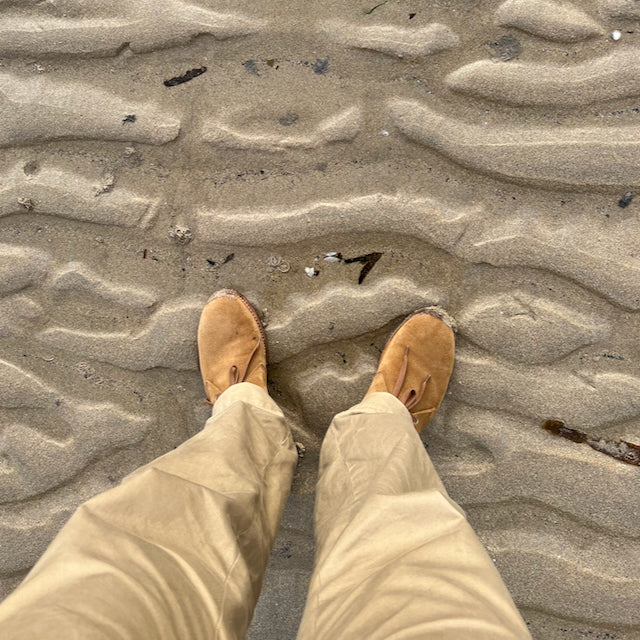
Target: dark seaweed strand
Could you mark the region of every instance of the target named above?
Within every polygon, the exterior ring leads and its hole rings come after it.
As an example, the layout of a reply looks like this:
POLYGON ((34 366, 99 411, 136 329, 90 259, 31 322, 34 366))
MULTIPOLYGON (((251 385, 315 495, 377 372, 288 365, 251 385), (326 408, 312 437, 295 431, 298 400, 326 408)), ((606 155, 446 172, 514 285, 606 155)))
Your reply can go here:
POLYGON ((172 87, 189 81, 203 74, 207 71, 207 66, 202 67, 193 69, 186 71, 184 75, 174 77, 168 80, 163 81, 166 87, 172 87))
POLYGON ((358 284, 361 284, 380 258, 382 257, 383 253, 379 252, 373 252, 365 255, 343 260, 346 264, 358 262, 363 264, 358 280, 358 284))
POLYGON ((636 466, 640 466, 640 446, 623 440, 615 441, 594 438, 579 430, 567 427, 563 420, 551 419, 545 421, 541 427, 557 436, 562 437, 576 443, 585 443, 595 450, 621 461, 636 466))

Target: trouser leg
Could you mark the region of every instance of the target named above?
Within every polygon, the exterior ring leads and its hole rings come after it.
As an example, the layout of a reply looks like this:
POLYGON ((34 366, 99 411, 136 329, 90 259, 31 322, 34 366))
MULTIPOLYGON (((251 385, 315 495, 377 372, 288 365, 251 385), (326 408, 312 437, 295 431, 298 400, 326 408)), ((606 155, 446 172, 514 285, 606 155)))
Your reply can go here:
POLYGON ((243 638, 249 625, 268 558, 288 493, 297 457, 293 440, 280 410, 264 390, 247 382, 230 387, 218 400, 204 430, 181 446, 128 476, 121 485, 86 502, 74 514, 17 590, 0 607, 0 637, 10 640, 132 639, 221 640, 243 638))
POLYGON ((298 640, 313 640, 410 638, 495 640, 531 638, 493 563, 466 520, 464 513, 448 496, 403 405, 389 393, 373 393, 355 407, 335 417, 322 445, 316 501, 316 564, 298 640))

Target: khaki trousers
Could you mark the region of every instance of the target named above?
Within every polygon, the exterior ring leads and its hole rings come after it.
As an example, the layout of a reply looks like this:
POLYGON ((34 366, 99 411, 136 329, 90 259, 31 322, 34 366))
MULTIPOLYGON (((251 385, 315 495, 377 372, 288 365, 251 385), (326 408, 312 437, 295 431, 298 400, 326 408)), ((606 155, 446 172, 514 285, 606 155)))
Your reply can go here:
MULTIPOLYGON (((175 450, 129 475, 120 486, 90 500, 78 509, 16 591, 0 607, 0 637, 4 640, 136 639, 221 640, 244 638, 258 597, 264 571, 288 494, 297 454, 281 411, 265 391, 247 382, 230 387, 216 403, 204 430, 175 450)), ((335 417, 322 446, 316 508, 316 564, 298 639, 454 639, 495 640, 531 637, 498 574, 460 509, 447 495, 403 405, 389 393, 375 393, 355 407, 335 417)))

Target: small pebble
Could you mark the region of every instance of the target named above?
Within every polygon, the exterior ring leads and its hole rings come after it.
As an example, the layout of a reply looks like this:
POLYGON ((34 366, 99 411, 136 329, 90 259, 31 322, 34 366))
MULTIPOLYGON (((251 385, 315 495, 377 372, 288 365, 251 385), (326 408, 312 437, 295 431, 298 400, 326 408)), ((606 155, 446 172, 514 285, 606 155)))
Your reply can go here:
POLYGON ((305 267, 305 272, 308 277, 313 277, 317 276, 319 272, 314 268, 312 267, 305 267))
POLYGON ((620 198, 618 202, 618 206, 621 208, 625 208, 630 204, 633 199, 634 196, 632 192, 627 192, 620 198))
POLYGON ((622 32, 619 30, 613 30, 611 33, 611 39, 615 41, 616 41, 620 40, 622 36, 622 32))
POLYGON ((390 135, 388 131, 383 129, 383 130, 380 131, 379 134, 380 135, 384 137, 385 137, 390 135))

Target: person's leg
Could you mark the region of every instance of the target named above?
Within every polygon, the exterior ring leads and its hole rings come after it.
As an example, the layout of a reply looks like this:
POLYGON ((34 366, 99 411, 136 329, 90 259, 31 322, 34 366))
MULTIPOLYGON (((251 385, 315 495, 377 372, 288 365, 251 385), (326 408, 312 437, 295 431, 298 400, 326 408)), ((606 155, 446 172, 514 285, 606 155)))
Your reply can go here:
POLYGON ((423 446, 415 427, 424 426, 438 407, 446 388, 453 361, 453 333, 433 317, 411 322, 393 336, 382 356, 381 366, 368 395, 359 405, 335 417, 322 446, 316 501, 316 564, 310 587, 308 600, 298 636, 298 640, 393 639, 499 640, 531 637, 493 564, 468 523, 462 510, 449 498, 423 446), (425 360, 431 363, 427 372, 410 359, 403 371, 402 354, 410 343, 416 353, 427 344, 432 346, 425 360), (405 344, 397 345, 396 372, 389 367, 389 346, 404 333, 405 344), (433 386, 426 392, 422 382, 430 371, 433 386), (394 385, 397 372, 411 383, 394 385), (399 396, 414 409, 413 418, 405 405, 395 396, 399 396), (394 394, 381 390, 387 385, 394 394))
MULTIPOLYGON (((27 639, 170 639, 181 640, 243 638, 250 621, 270 551, 289 490, 297 456, 291 434, 277 405, 270 399, 263 385, 266 354, 255 350, 257 337, 235 366, 236 378, 255 381, 229 385, 230 369, 226 352, 217 351, 223 367, 219 375, 201 350, 201 365, 210 401, 215 401, 212 415, 204 430, 175 450, 129 475, 121 486, 95 497, 79 508, 17 590, 0 605, 0 637, 10 640, 27 639)), ((235 337, 241 320, 229 323, 235 337)), ((207 335, 199 334, 199 343, 207 345, 207 335)), ((233 305, 230 298, 221 304, 233 305)), ((224 331, 216 331, 222 340, 224 331)))

